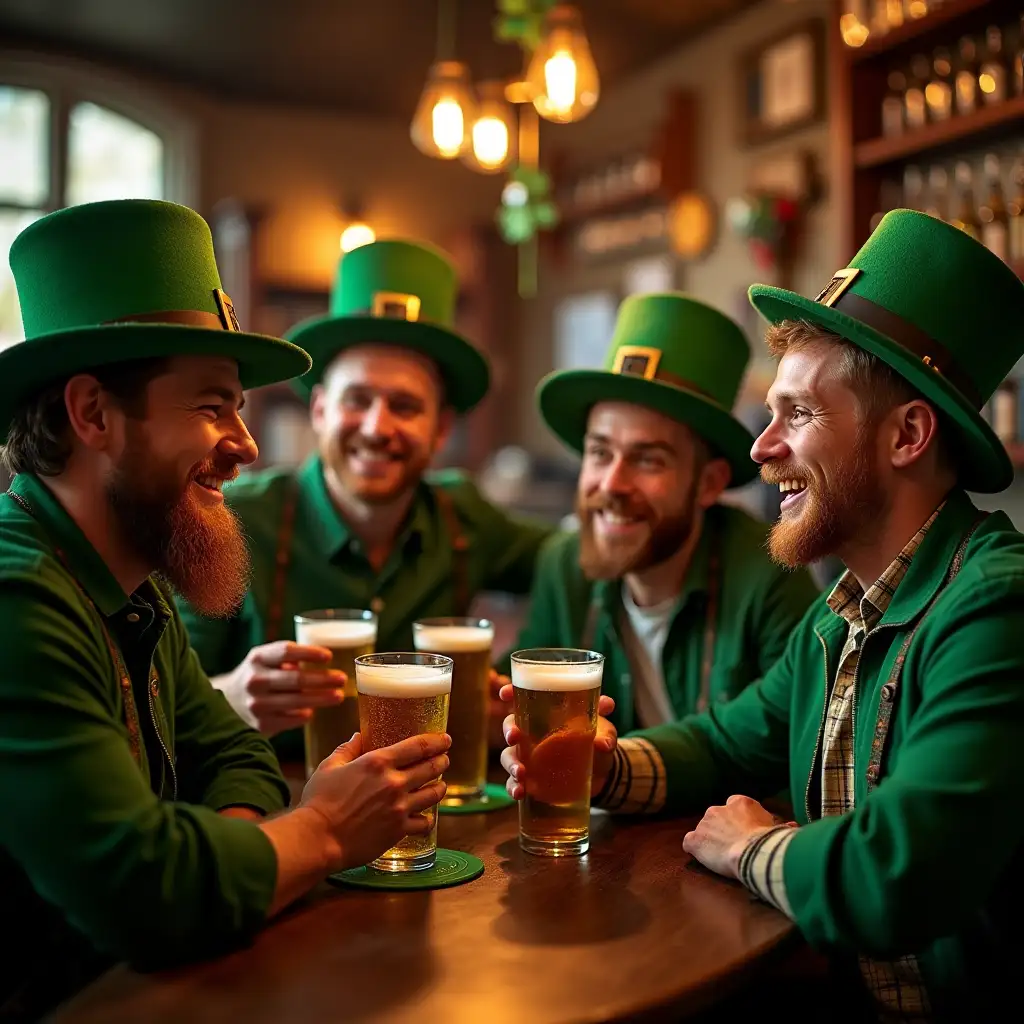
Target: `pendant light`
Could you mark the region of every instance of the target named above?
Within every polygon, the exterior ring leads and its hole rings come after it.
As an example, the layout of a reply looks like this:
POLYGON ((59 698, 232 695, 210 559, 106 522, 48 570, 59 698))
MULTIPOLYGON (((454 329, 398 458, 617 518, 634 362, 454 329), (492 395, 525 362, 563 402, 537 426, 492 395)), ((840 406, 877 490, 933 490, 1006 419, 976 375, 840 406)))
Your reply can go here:
POLYGON ((504 170, 514 161, 516 122, 511 105, 506 98, 504 82, 499 81, 481 82, 477 89, 478 102, 470 133, 470 142, 463 156, 464 162, 473 169, 485 173, 494 173, 504 170))
POLYGON ((551 9, 546 17, 544 33, 530 60, 527 79, 531 87, 533 104, 538 113, 547 120, 559 123, 578 121, 587 115, 596 104, 599 96, 599 81, 597 71, 583 27, 580 12, 572 5, 560 4, 551 9))

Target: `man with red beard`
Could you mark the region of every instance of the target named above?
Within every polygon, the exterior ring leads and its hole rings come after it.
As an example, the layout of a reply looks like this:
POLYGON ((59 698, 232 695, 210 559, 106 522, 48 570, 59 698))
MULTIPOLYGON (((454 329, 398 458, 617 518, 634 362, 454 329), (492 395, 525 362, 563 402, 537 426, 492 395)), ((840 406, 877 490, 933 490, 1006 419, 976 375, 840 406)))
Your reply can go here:
POLYGON ((334 871, 366 863, 407 833, 427 830, 420 812, 442 798, 447 736, 426 736, 362 756, 358 738, 335 752, 309 780, 296 810, 263 820, 287 804, 289 791, 268 742, 242 722, 201 670, 173 604, 171 586, 209 614, 226 614, 241 601, 249 572, 245 544, 219 488, 257 453, 239 414, 243 389, 287 378, 310 367, 306 352, 282 340, 240 332, 229 299, 221 289, 208 226, 194 211, 168 203, 132 200, 79 206, 44 217, 20 234, 10 250, 27 339, 0 354, 0 419, 5 425, 4 464, 16 476, 0 501, 0 622, 3 632, 0 707, 0 873, 9 941, 0 971, 0 1017, 33 1021, 116 958, 147 968, 215 954, 249 938, 265 921, 334 871))
MULTIPOLYGON (((551 529, 515 520, 486 501, 465 474, 455 471, 427 474, 430 463, 445 445, 457 415, 469 412, 487 394, 490 368, 477 349, 453 330, 457 283, 453 266, 439 251, 416 243, 393 240, 364 245, 341 257, 329 315, 298 324, 287 336, 311 353, 314 368, 294 385, 308 400, 318 451, 297 472, 278 468, 251 475, 225 490, 226 500, 243 522, 253 554, 252 584, 242 608, 231 618, 213 618, 184 603, 180 609, 203 666, 242 717, 270 737, 282 758, 302 759, 302 727, 315 710, 343 700, 335 674, 300 670, 297 664, 321 662, 324 651, 294 645, 294 615, 323 608, 370 609, 378 615, 376 650, 413 650, 412 623, 421 617, 463 615, 480 590, 528 592, 539 547, 551 529)), ((503 708, 495 699, 494 734, 498 735, 503 708)))
MULTIPOLYGON (((857 255, 814 300, 774 287, 754 285, 750 301, 771 324, 767 341, 780 362, 767 402, 773 418, 752 449, 765 479, 786 493, 770 545, 775 558, 792 565, 835 553, 848 570, 795 629, 779 662, 761 681, 721 708, 617 742, 610 722, 601 725, 594 761, 596 803, 621 812, 706 813, 682 845, 708 868, 740 882, 794 920, 810 943, 827 953, 863 1000, 861 1019, 972 1021, 999 1020, 1016 997, 1022 948, 1019 913, 1024 903, 1024 819, 1019 812, 1021 739, 1024 722, 1024 540, 1004 513, 980 514, 966 491, 999 492, 1013 481, 1011 460, 979 411, 1024 352, 1024 286, 1004 263, 965 233, 925 214, 900 209, 886 215, 857 255), (778 826, 758 800, 787 781, 803 797, 793 822, 778 826)), ((835 981, 817 995, 817 1019, 831 1019, 856 1005, 835 981)), ((503 754, 514 796, 530 785, 513 746, 503 754)), ((515 745, 519 734, 507 718, 506 737, 515 745)))
POLYGON ((789 572, 772 563, 765 550, 768 528, 741 510, 717 503, 726 488, 747 484, 757 473, 748 453, 754 438, 730 412, 749 358, 749 346, 740 328, 717 310, 683 294, 630 296, 622 305, 604 368, 554 372, 538 388, 540 410, 550 429, 582 457, 577 494, 579 531, 556 536, 544 547, 533 591, 529 618, 516 647, 584 647, 605 654, 603 692, 615 700, 614 724, 621 730, 658 725, 732 698, 774 664, 817 591, 806 569, 789 572))

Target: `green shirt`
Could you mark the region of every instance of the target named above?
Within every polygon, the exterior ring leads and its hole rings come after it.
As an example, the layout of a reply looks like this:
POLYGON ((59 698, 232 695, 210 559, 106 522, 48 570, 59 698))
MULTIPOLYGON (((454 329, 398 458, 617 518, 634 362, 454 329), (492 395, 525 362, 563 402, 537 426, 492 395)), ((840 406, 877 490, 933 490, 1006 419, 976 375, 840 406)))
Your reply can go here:
MULTIPOLYGON (((434 494, 437 487, 448 495, 467 546, 464 556, 466 597, 487 590, 528 593, 539 549, 552 530, 544 525, 516 520, 486 501, 472 482, 458 470, 432 474, 419 486, 407 521, 383 570, 375 572, 360 542, 337 511, 326 489, 320 459, 314 456, 297 471, 273 469, 246 475, 225 489, 226 501, 239 517, 250 540, 253 568, 251 588, 240 611, 230 619, 212 619, 200 616, 184 602, 179 608, 202 664, 211 676, 234 670, 252 648, 266 642, 282 518, 289 493, 298 494, 280 617, 273 639, 294 639, 294 615, 320 608, 376 608, 378 615, 377 651, 413 650, 412 623, 419 618, 455 614, 454 555, 447 522, 434 494)), ((294 729, 288 739, 274 738, 282 756, 301 756, 301 732, 294 729)))
MULTIPOLYGON (((716 626, 708 696, 710 703, 729 700, 770 668, 784 650, 787 639, 819 592, 806 570, 786 571, 770 561, 765 549, 768 527, 738 509, 717 505, 709 509, 669 629, 662 656, 663 677, 675 715, 680 718, 696 710, 701 690, 709 596, 712 537, 717 547, 718 569, 716 626)), ((579 568, 579 535, 573 531, 551 538, 542 553, 533 590, 529 618, 518 638, 517 648, 579 647, 583 642, 606 657, 601 691, 617 702, 612 719, 620 733, 635 727, 630 666, 620 624, 624 613, 620 580, 590 583, 579 568), (588 615, 592 615, 592 635, 585 639, 588 615)), ((500 667, 508 672, 508 655, 500 667)))
POLYGON ((8 495, 0 500, 0 628, 4 655, 0 686, 0 875, 5 901, 5 926, 12 937, 0 971, 3 999, 33 1019, 44 1006, 66 996, 111 958, 126 959, 141 967, 161 966, 196 956, 211 955, 250 935, 263 923, 276 883, 276 858, 270 842, 255 824, 215 813, 228 805, 246 805, 268 814, 287 805, 288 790, 269 744, 241 721, 203 674, 170 598, 152 577, 127 596, 94 548, 40 480, 23 473, 11 485, 33 514, 8 495), (123 656, 138 714, 138 762, 133 755, 120 678, 100 622, 123 656))
POLYGON ((978 512, 964 492, 953 492, 930 527, 879 622, 862 639, 852 702, 853 810, 821 817, 822 742, 826 708, 850 630, 846 620, 832 611, 824 594, 793 632, 782 658, 765 677, 730 703, 684 721, 645 731, 629 743, 649 742, 658 755, 642 757, 644 777, 625 787, 662 795, 645 801, 651 809, 691 815, 736 793, 759 798, 791 783, 798 825, 785 849, 782 868, 789 911, 810 943, 841 958, 917 956, 939 1021, 1000 1020, 1015 999, 1022 946, 1019 915, 1024 904, 1024 817, 1020 813, 1020 744, 1024 731, 1024 539, 1001 511, 987 517, 969 542, 961 571, 929 608, 978 512), (892 671, 910 629, 921 623, 908 650, 896 699, 883 707, 892 671), (876 744, 880 717, 889 723, 885 744, 876 744), (868 774, 877 767, 878 788, 869 788, 868 774))

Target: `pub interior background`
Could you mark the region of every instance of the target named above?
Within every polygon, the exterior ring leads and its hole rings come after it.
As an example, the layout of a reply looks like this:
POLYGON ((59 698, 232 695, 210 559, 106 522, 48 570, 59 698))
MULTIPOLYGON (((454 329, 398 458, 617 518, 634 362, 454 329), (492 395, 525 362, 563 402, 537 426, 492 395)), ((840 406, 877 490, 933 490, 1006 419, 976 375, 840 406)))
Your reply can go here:
MULTIPOLYGON (((680 288, 714 304, 743 323, 754 353, 737 412, 755 432, 764 423, 764 397, 774 371, 745 291, 752 281, 774 281, 812 295, 850 258, 885 208, 915 205, 975 233, 1015 267, 1024 268, 1024 85, 1020 6, 995 0, 586 0, 577 7, 601 83, 597 106, 574 124, 536 119, 529 103, 504 106, 512 145, 537 180, 423 153, 413 143, 410 126, 435 59, 462 60, 481 100, 521 78, 523 58, 508 0, 379 0, 310 0, 254 5, 237 0, 132 0, 56 5, 29 0, 0 0, 0 346, 20 340, 20 317, 5 254, 16 233, 39 213, 86 200, 132 196, 163 197, 193 206, 212 223, 223 282, 244 325, 272 334, 325 309, 340 247, 369 236, 426 239, 451 253, 459 269, 458 328, 491 355, 493 391, 456 432, 439 462, 468 468, 495 502, 557 521, 570 513, 577 463, 544 428, 533 403, 534 383, 552 369, 601 363, 618 304, 630 292, 680 288), (524 210, 542 220, 551 200, 559 220, 514 245, 524 210)), ((313 448, 304 408, 285 385, 252 394, 245 412, 265 465, 299 463, 313 448)), ((987 411, 1018 464, 1024 462, 1015 370, 987 411)), ((778 511, 776 490, 756 482, 728 497, 766 518, 778 511)), ((1019 477, 1007 493, 977 498, 984 508, 1002 507, 1024 527, 1024 490, 1019 477)))

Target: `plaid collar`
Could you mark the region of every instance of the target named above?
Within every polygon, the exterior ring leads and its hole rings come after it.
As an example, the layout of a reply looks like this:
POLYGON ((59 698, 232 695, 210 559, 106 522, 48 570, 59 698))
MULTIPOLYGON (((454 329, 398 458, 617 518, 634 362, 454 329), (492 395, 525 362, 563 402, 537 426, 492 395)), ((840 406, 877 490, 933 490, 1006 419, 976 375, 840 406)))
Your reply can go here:
POLYGON ((906 574, 914 555, 943 506, 944 501, 931 515, 879 577, 865 592, 852 572, 847 570, 838 581, 827 599, 827 603, 832 612, 841 617, 854 628, 862 628, 869 633, 884 615, 899 585, 906 574))

